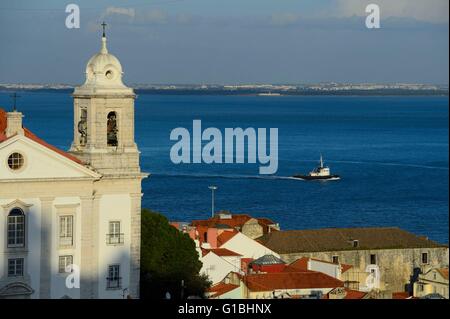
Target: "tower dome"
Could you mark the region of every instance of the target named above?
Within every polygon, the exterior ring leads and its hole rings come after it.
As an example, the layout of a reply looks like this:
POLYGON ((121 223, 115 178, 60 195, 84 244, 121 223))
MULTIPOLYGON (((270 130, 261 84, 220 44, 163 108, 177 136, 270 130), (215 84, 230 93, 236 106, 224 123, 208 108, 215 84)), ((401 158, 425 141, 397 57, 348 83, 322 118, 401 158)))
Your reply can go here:
POLYGON ((108 52, 107 45, 107 39, 104 32, 101 41, 101 47, 100 51, 91 57, 87 63, 85 72, 86 78, 85 83, 81 86, 76 88, 74 93, 79 93, 84 94, 93 93, 97 94, 101 93, 116 94, 133 93, 131 88, 127 88, 122 81, 123 70, 120 61, 112 54, 108 52))

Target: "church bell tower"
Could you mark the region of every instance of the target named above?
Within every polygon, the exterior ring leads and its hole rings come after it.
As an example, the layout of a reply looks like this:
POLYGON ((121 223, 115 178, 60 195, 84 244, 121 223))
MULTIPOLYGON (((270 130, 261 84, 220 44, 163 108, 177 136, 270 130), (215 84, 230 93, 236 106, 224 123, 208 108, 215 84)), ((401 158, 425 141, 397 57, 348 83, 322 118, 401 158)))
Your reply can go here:
POLYGON ((136 96, 132 88, 127 87, 122 81, 123 72, 121 64, 115 56, 108 52, 105 31, 105 25, 103 22, 103 32, 100 52, 91 57, 87 64, 85 73, 86 79, 84 84, 75 88, 73 95, 74 101, 74 136, 70 151, 74 155, 79 158, 92 168, 105 176, 140 175, 139 154, 134 138, 134 103, 136 96))

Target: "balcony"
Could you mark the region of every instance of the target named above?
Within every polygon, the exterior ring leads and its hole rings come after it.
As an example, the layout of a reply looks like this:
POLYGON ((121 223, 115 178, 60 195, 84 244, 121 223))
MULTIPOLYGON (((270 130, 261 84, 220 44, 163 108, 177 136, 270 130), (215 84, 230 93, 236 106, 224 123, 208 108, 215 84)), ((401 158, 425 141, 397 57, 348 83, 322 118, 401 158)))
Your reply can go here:
POLYGON ((107 289, 121 289, 122 285, 121 284, 122 278, 120 277, 116 277, 110 278, 112 277, 107 277, 107 289))
POLYGON ((107 244, 110 245, 122 245, 124 242, 124 234, 122 233, 115 233, 113 234, 107 234, 106 241, 107 244))

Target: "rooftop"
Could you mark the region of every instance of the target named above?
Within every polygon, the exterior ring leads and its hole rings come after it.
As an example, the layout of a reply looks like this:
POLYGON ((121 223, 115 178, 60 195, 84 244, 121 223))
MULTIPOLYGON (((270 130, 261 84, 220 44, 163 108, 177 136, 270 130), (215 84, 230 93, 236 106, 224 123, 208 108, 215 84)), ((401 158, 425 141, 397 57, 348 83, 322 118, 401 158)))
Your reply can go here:
POLYGON ((285 264, 285 262, 279 258, 273 255, 269 254, 267 254, 251 262, 251 264, 262 265, 268 265, 281 264, 285 264))
MULTIPOLYGON (((31 131, 24 127, 24 135, 28 138, 57 153, 79 164, 83 164, 82 163, 79 159, 64 151, 59 149, 58 148, 54 146, 49 144, 32 133, 31 131)), ((5 133, 7 125, 7 112, 0 108, 0 143, 5 141, 6 139, 7 141, 6 133, 5 133)))
POLYGON ((291 272, 271 273, 255 274, 244 276, 243 281, 251 291, 271 291, 279 289, 303 289, 326 288, 331 288, 342 287, 344 286, 343 282, 339 280, 320 272, 306 271, 308 272, 291 272))
POLYGON ((216 248, 214 249, 203 249, 204 253, 204 255, 208 254, 210 252, 222 257, 234 257, 243 256, 235 252, 225 248, 216 248))
POLYGON ((224 294, 233 290, 240 287, 238 285, 228 284, 221 282, 213 286, 208 289, 208 292, 211 293, 210 298, 214 298, 224 294))
POLYGON ((278 253, 291 253, 308 252, 331 251, 354 250, 381 249, 427 248, 447 247, 446 246, 403 230, 398 228, 382 227, 375 227, 371 228, 331 228, 311 230, 301 230, 279 231, 266 234, 257 239, 261 244, 278 253), (357 246, 353 246, 356 240, 357 246))
MULTIPOLYGON (((227 212, 218 212, 215 216, 205 220, 196 220, 192 221, 192 226, 202 226, 222 228, 228 227, 235 228, 239 228, 241 227, 250 220, 254 218, 246 214, 234 214, 227 212)), ((260 226, 267 227, 270 225, 276 224, 271 220, 267 218, 255 218, 260 226)))

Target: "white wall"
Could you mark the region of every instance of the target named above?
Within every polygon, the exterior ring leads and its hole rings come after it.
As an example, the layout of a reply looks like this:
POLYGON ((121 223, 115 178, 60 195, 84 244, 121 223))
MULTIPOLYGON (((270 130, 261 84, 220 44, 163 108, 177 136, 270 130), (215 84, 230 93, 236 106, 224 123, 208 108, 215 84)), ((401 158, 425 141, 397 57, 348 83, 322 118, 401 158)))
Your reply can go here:
POLYGON ((210 252, 200 259, 203 264, 200 272, 207 275, 214 285, 215 284, 223 280, 225 276, 226 276, 231 272, 239 272, 241 267, 236 267, 237 263, 240 262, 240 257, 235 257, 239 261, 233 260, 228 260, 219 256, 212 252, 210 252))
POLYGON ((99 283, 99 298, 122 298, 123 293, 123 289, 128 288, 130 280, 130 249, 131 219, 131 199, 129 194, 116 194, 114 195, 103 195, 100 200, 99 227, 99 246, 98 255, 99 261, 98 265, 99 283), (106 236, 109 232, 109 221, 121 221, 121 232, 125 235, 124 240, 124 244, 120 245, 107 245, 106 240, 106 236), (120 275, 122 278, 122 289, 112 290, 106 289, 107 285, 107 279, 106 281, 108 266, 112 264, 120 264, 120 275))
POLYGON ((315 260, 311 259, 309 259, 308 264, 308 269, 314 271, 320 272, 328 275, 335 278, 340 279, 341 277, 341 266, 337 264, 332 264, 315 260))
POLYGON ((237 233, 237 234, 219 248, 225 248, 235 252, 243 256, 241 258, 251 258, 256 259, 263 256, 267 254, 271 254, 279 258, 279 254, 262 245, 256 241, 248 237, 241 233, 237 233))

